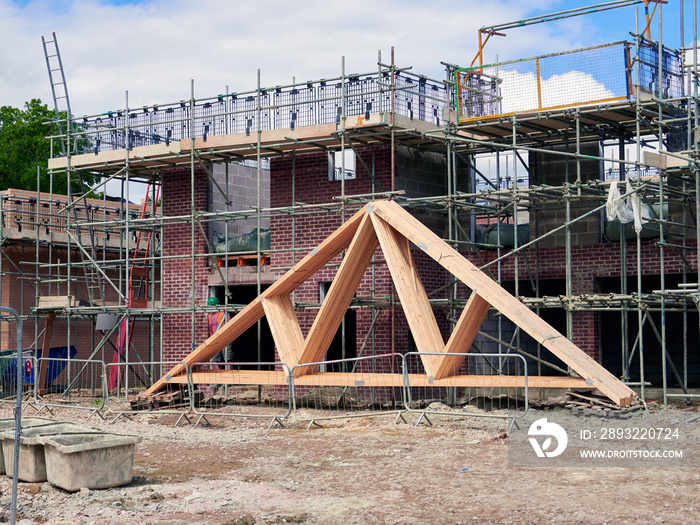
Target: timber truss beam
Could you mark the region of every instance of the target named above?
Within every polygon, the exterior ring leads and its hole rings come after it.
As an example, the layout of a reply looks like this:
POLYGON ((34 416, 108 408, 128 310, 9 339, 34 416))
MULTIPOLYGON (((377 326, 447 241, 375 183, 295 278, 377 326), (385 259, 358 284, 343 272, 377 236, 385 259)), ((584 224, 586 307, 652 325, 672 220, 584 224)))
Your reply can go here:
MULTIPOLYGON (((455 354, 468 352, 490 308, 495 308, 565 363, 580 377, 580 383, 599 390, 617 404, 623 406, 630 405, 634 392, 441 239, 394 201, 373 201, 361 209, 258 297, 183 360, 187 366, 208 361, 260 319, 266 316, 281 360, 292 369, 297 365, 319 362, 323 359, 377 248, 381 248, 419 352, 439 355, 421 355, 426 377, 432 382, 460 378, 459 384, 469 383, 468 376, 455 376, 464 358, 455 354), (411 244, 423 251, 470 289, 472 293, 447 343, 443 339, 411 252, 411 244), (291 293, 347 248, 345 255, 324 301, 308 333, 304 336, 294 310, 291 293)), ((184 365, 177 365, 145 393, 152 394, 171 382, 181 382, 184 371, 184 365)), ((332 385, 336 374, 319 374, 318 367, 300 367, 295 369, 295 379, 310 375, 327 378, 332 385)), ((510 385, 508 376, 493 376, 492 384, 510 385)))

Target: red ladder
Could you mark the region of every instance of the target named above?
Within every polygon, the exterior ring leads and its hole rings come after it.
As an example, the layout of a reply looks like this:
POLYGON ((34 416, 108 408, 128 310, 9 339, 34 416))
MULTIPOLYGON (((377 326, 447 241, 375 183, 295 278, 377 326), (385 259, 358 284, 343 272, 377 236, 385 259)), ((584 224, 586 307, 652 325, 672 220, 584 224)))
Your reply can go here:
MULTIPOLYGON (((135 261, 131 266, 129 274, 128 308, 143 308, 147 307, 148 299, 148 284, 149 268, 145 262, 139 267, 135 261), (137 287, 134 286, 134 276, 138 281, 137 287)), ((132 338, 135 323, 131 323, 127 332, 127 316, 120 322, 118 344, 112 360, 113 364, 119 363, 124 354, 125 349, 129 348, 130 342, 132 338)), ((113 390, 116 386, 118 377, 120 377, 118 366, 114 366, 111 370, 108 385, 109 390, 113 390)), ((137 237, 136 246, 133 259, 137 261, 143 231, 139 229, 137 237)), ((152 229, 148 235, 144 252, 144 257, 148 255, 153 234, 152 229)), ((147 199, 144 199, 140 219, 144 219, 146 214, 147 199)), ((156 206, 159 198, 160 187, 157 185, 155 198, 156 206)), ((151 185, 149 184, 147 188, 146 195, 150 192, 151 185)))

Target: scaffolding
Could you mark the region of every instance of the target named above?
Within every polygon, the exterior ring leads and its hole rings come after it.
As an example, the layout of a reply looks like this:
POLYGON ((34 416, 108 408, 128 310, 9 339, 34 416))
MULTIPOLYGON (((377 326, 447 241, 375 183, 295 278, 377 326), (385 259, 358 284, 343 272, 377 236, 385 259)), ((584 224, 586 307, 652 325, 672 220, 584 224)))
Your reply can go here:
MULTIPOLYGON (((203 299, 195 268, 206 264, 214 286, 224 286, 224 309, 233 315, 244 308, 229 295, 239 265, 249 264, 254 277, 247 281, 259 294, 278 272, 288 269, 312 248, 298 229, 299 220, 333 215, 343 221, 370 200, 392 198, 418 215, 436 218, 444 229, 443 237, 538 313, 560 312, 566 337, 573 338, 579 312, 619 317, 619 377, 644 393, 650 384, 645 364, 655 349, 665 404, 674 395, 688 400, 698 355, 692 348, 700 294, 697 263, 700 259, 700 147, 697 28, 693 27, 693 45, 686 48, 683 25, 679 50, 666 48, 661 39, 662 15, 659 5, 659 38, 652 42, 648 27, 636 30, 635 40, 528 59, 462 68, 446 64, 445 80, 431 79, 401 67, 378 56, 377 71, 347 75, 343 59, 339 77, 268 87, 258 85, 252 91, 197 98, 193 81, 189 100, 136 108, 129 107, 128 95, 122 110, 67 120, 53 139, 63 152, 50 159, 47 176, 76 180, 83 172, 121 183, 121 203, 90 202, 87 197, 6 192, 0 196, 0 276, 12 275, 21 280, 21 310, 32 349, 40 348, 41 321, 53 316, 66 323, 65 335, 69 347, 76 336, 75 321, 90 322, 94 339, 99 316, 117 316, 90 346, 103 356, 111 345, 126 363, 165 361, 164 328, 169 315, 188 315, 193 349, 198 317, 213 311, 203 299), (305 153, 335 153, 339 193, 324 203, 308 204, 298 198, 296 163, 305 153), (418 195, 398 186, 398 150, 440 157, 445 165, 443 194, 418 195), (578 292, 575 269, 591 243, 617 252, 617 284, 607 280, 599 291, 578 292), (287 158, 291 166, 291 205, 275 207, 265 200, 266 162, 287 158), (175 260, 187 265, 189 306, 164 307, 163 266, 175 260), (647 210, 642 229, 604 220, 613 186, 647 210), (189 178, 189 213, 168 216, 159 205, 160 196, 174 170, 189 178), (231 168, 248 163, 255 175, 254 204, 237 208, 231 198, 231 168), (546 286, 546 262, 540 257, 546 247, 562 248, 566 271, 558 290, 546 286), (169 226, 189 231, 190 247, 188 254, 166 255, 159 241, 169 226), (279 218, 292 222, 289 246, 265 247, 261 232, 279 218), (199 177, 206 177, 214 193, 223 196, 224 209, 203 211, 194 194, 199 177), (257 232, 254 248, 229 250, 228 238, 242 224, 257 232), (369 173, 372 184, 360 195, 345 191, 354 169, 369 173), (669 352, 668 318, 680 319, 682 351, 669 352), (389 183, 383 188, 375 177, 380 165, 374 152, 389 150, 389 183), (127 205, 133 183, 148 186, 148 198, 142 206, 127 205), (212 236, 213 225, 224 229, 225 248, 216 250, 212 236), (533 173, 533 166, 561 165, 558 174, 533 173), (645 265, 645 257, 654 250, 660 265, 651 272, 645 265), (145 301, 134 305, 136 283, 148 290, 145 301), (138 349, 131 338, 135 322, 144 333, 138 349), (25 255, 11 258, 9 249, 33 252, 33 262, 25 255), (346 150, 355 152, 356 167, 346 167, 346 150), (680 265, 668 279, 667 265, 680 265), (194 245, 197 239, 208 247, 203 252, 194 245), (649 290, 648 275, 659 276, 649 290), (682 392, 672 392, 670 376, 682 392), (69 299, 51 302, 52 295, 69 299)), ((536 369, 568 373, 534 342, 495 316, 493 329, 474 344, 503 353, 517 352, 536 363, 536 369)), ((432 307, 443 310, 453 328, 469 293, 455 281, 429 291, 432 307)), ((375 295, 377 262, 370 265, 371 294, 353 299, 352 309, 369 309, 374 321, 381 311, 393 312, 400 307, 397 297, 375 295)), ((363 352, 376 354, 375 321, 364 335, 363 352)), ((295 309, 319 309, 318 301, 294 301, 295 309)), ((262 363, 261 327, 258 323, 257 360, 262 363)), ((150 382, 164 372, 149 366, 150 382)))

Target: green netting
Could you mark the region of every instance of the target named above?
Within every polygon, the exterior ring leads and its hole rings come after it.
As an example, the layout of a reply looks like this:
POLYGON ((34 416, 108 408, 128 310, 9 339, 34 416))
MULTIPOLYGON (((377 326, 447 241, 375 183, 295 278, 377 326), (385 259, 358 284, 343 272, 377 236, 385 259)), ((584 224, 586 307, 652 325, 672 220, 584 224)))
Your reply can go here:
MULTIPOLYGON (((227 243, 224 235, 217 233, 214 234, 214 247, 216 253, 236 253, 255 252, 258 248, 258 230, 255 228, 252 232, 229 238, 227 243)), ((270 229, 261 229, 260 238, 260 249, 263 251, 270 251, 270 229)))

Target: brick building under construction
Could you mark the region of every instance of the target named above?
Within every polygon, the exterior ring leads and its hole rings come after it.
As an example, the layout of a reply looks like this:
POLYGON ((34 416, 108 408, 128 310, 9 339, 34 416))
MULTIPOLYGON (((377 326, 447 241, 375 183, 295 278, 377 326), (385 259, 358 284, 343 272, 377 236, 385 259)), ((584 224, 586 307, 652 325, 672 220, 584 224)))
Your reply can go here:
MULTIPOLYGON (((194 97, 176 104, 131 108, 64 122, 62 136, 52 138, 66 153, 50 160, 46 176, 78 179, 81 172, 124 181, 127 202, 129 184, 148 184, 149 200, 142 206, 120 204, 108 218, 110 205, 75 196, 54 206, 57 196, 9 189, 0 195, 0 270, 3 302, 24 314, 25 347, 76 346, 76 358, 124 361, 129 364, 185 361, 209 337, 207 300, 215 295, 233 319, 347 222, 359 210, 375 201, 392 200, 610 373, 634 388, 662 387, 665 399, 700 385, 698 312, 699 154, 697 48, 670 49, 651 39, 649 21, 633 42, 619 42, 521 60, 461 68, 446 66, 446 80, 434 80, 380 59, 376 71, 333 78, 202 98, 194 97), (51 346, 44 343, 48 318, 54 325, 51 346)), ((434 320, 421 325, 428 312, 408 303, 381 248, 367 253, 369 261, 352 290, 323 350, 308 355, 338 362, 316 367, 322 371, 357 372, 357 358, 370 357, 372 373, 401 373, 401 353, 430 350, 435 328, 445 349, 476 289, 454 275, 419 242, 413 242, 404 260, 422 298, 423 289, 434 320)), ((317 330, 315 320, 347 253, 345 245, 325 266, 293 285, 287 302, 266 307, 264 316, 223 343, 233 345, 233 360, 272 370, 283 359, 282 342, 317 330)), ((452 352, 519 354, 526 359, 532 386, 549 386, 537 376, 570 378, 569 387, 586 378, 572 365, 489 300, 468 345, 452 352)), ((509 373, 486 359, 459 361, 454 375, 509 373)), ((133 386, 150 387, 170 367, 149 365, 133 386)), ((3 349, 12 348, 13 330, 3 327, 3 349)), ((413 371, 426 372, 426 361, 415 361, 413 371)), ((509 27, 482 28, 484 37, 509 27)), ((280 388, 260 381, 260 388, 280 388)))

